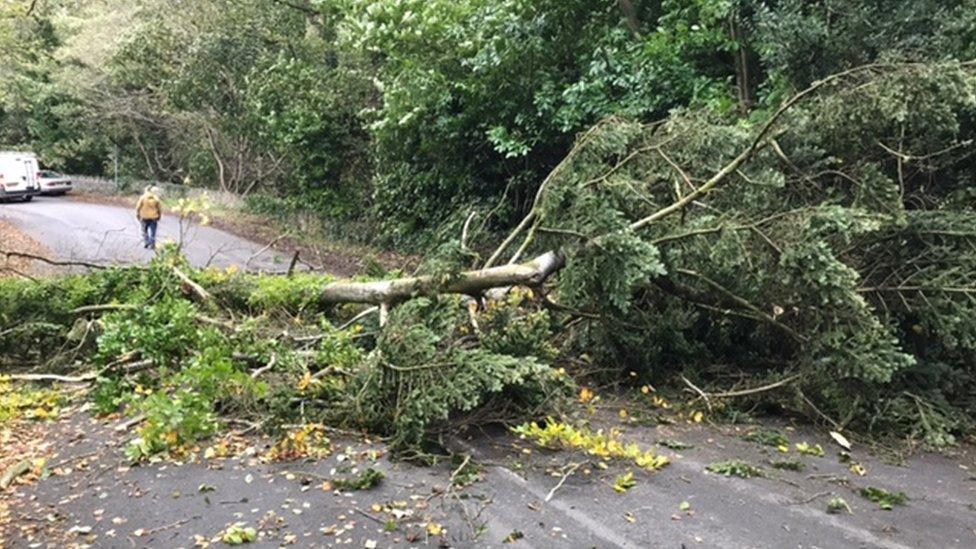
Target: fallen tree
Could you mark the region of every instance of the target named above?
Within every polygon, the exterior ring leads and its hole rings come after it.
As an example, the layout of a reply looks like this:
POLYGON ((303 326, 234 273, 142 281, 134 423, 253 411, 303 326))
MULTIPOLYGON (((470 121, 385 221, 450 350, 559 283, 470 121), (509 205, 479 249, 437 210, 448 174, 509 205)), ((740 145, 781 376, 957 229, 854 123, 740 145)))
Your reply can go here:
POLYGON ((277 277, 190 270, 175 254, 163 253, 149 269, 101 269, 69 291, 43 284, 0 293, 0 321, 28 326, 4 333, 0 350, 28 348, 24 341, 47 337, 52 347, 64 347, 78 314, 88 315, 100 330, 94 362, 106 369, 95 395, 106 411, 126 402, 146 417, 135 456, 177 448, 211 432, 216 410, 277 418, 268 425, 294 423, 295 416, 340 422, 389 435, 399 451, 417 451, 429 435, 467 423, 510 420, 552 409, 570 385, 551 364, 634 373, 640 382, 680 378, 703 399, 762 399, 844 427, 907 435, 935 446, 950 444, 971 427, 976 410, 970 390, 976 383, 976 239, 970 189, 976 94, 971 62, 938 65, 878 64, 850 70, 815 83, 749 125, 708 112, 680 113, 653 125, 608 118, 582 135, 573 150, 541 184, 530 212, 482 264, 467 221, 461 241, 445 246, 460 260, 422 276, 372 281, 334 281, 307 274, 277 277), (752 388, 706 389, 718 372, 749 380, 752 388), (491 297, 477 310, 464 308, 462 296, 491 297), (148 400, 127 397, 136 386, 158 388, 148 400), (132 373, 119 358, 151 365, 132 373), (514 247, 506 265, 493 266, 514 247), (369 310, 381 311, 378 326, 369 310), (181 413, 162 413, 175 404, 181 413), (378 305, 366 310, 348 304, 378 305))

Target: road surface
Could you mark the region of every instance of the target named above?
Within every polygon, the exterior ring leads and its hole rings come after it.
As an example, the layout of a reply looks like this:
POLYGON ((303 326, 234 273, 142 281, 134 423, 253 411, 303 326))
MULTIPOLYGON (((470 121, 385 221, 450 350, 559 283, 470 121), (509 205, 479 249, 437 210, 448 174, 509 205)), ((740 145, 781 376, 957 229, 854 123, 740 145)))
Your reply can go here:
MULTIPOLYGON (((133 264, 146 263, 154 256, 154 252, 143 248, 140 228, 133 209, 118 206, 78 202, 62 198, 37 197, 31 203, 0 203, 0 218, 9 221, 46 247, 55 259, 114 264, 118 263, 133 264)), ((272 250, 264 250, 265 244, 254 243, 218 229, 194 224, 183 230, 183 252, 194 267, 212 266, 225 268, 234 265, 240 268, 274 271, 286 269, 289 259, 272 250)), ((157 234, 157 243, 180 241, 180 223, 175 215, 164 215, 157 234)))
MULTIPOLYGON (((428 546, 481 547, 623 547, 724 547, 887 547, 976 547, 976 452, 964 444, 953 457, 921 453, 894 467, 858 444, 850 454, 867 472, 862 477, 838 456, 839 447, 819 428, 779 424, 792 441, 823 445, 824 457, 800 455, 791 447, 788 455, 742 438, 742 426, 695 424, 677 416, 655 421, 636 421, 634 413, 617 415, 626 404, 609 402, 585 420, 594 428, 618 428, 625 439, 670 456, 671 465, 651 475, 626 462, 598 459, 575 451, 545 452, 505 432, 472 433, 451 443, 452 448, 470 454, 478 467, 477 481, 458 491, 448 491, 455 466, 446 461, 428 469, 386 459, 382 443, 334 439, 335 454, 327 460, 263 464, 253 453, 226 459, 199 459, 186 464, 159 463, 130 468, 120 453, 132 435, 81 414, 54 424, 39 424, 35 437, 48 441, 59 454, 50 460, 53 476, 0 493, 0 519, 5 502, 12 507, 11 547, 39 547, 87 544, 98 547, 188 547, 217 535, 226 525, 240 521, 261 530, 261 538, 251 546, 353 547, 428 546), (388 476, 376 490, 345 493, 322 489, 323 480, 343 473, 351 465, 380 468, 388 476), (729 478, 705 471, 709 463, 741 459, 766 470, 759 478, 729 478), (859 494, 867 486, 908 494, 908 503, 885 511, 859 494), (635 474, 636 486, 622 494, 613 489, 616 477, 629 471, 635 474), (790 458, 804 463, 803 471, 772 469, 770 462, 790 458), (852 510, 828 515, 826 501, 842 497, 852 510), (679 440, 691 447, 677 451, 658 446, 661 440, 679 440)), ((0 204, 0 218, 11 220, 61 258, 106 262, 147 262, 153 255, 140 247, 138 228, 131 209, 42 198, 31 204, 0 204)), ((194 265, 242 266, 263 246, 209 227, 194 227, 185 235, 185 250, 194 265)), ((285 260, 263 252, 251 267, 281 269, 285 260)), ((178 237, 178 224, 168 216, 161 226, 161 239, 178 237)), ((264 453, 271 441, 256 439, 245 443, 264 453)))
POLYGON ((60 455, 50 460, 53 476, 0 494, 0 505, 8 499, 16 526, 10 533, 10 547, 44 547, 89 544, 94 547, 190 547, 238 520, 258 529, 261 537, 248 547, 345 547, 630 548, 970 548, 976 546, 976 485, 971 447, 952 457, 919 453, 902 466, 889 465, 856 443, 851 454, 867 471, 862 477, 837 458, 838 446, 821 430, 778 424, 791 441, 823 445, 824 457, 802 456, 792 449, 788 455, 742 438, 743 427, 687 423, 651 426, 622 421, 613 410, 588 417, 595 427, 618 428, 625 439, 670 456, 671 465, 651 475, 625 462, 603 460, 572 451, 544 451, 507 433, 476 433, 451 445, 471 455, 479 470, 473 483, 455 491, 447 490, 457 466, 448 460, 427 468, 389 460, 381 443, 334 439, 335 454, 325 460, 264 463, 257 457, 269 448, 270 440, 253 439, 240 443, 253 449, 225 459, 197 459, 185 464, 159 463, 130 468, 120 451, 132 433, 119 433, 111 424, 81 415, 54 425, 40 424, 41 437, 53 441, 60 455), (339 493, 323 487, 323 481, 370 467, 383 471, 387 478, 374 490, 339 493), (728 478, 705 471, 710 463, 739 458, 764 469, 762 478, 728 478), (906 492, 911 500, 888 511, 858 495, 867 486, 906 492), (615 478, 627 471, 633 472, 637 485, 622 494, 613 489, 615 478), (788 458, 804 463, 802 472, 771 469, 768 462, 788 458), (843 497, 851 510, 829 515, 825 503, 832 497, 843 497), (678 452, 654 445, 659 440, 678 440, 691 446, 678 452))

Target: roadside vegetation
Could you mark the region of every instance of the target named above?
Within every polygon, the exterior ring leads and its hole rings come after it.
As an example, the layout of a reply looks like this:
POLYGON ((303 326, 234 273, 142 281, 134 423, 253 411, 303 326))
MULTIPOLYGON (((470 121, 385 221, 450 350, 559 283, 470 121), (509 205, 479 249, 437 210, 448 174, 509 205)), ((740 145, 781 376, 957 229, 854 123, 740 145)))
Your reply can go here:
MULTIPOLYGON (((423 456, 436 447, 441 434, 464 426, 502 423, 539 442, 617 457, 649 470, 667 465, 655 452, 562 422, 595 383, 678 388, 708 413, 748 407, 807 417, 832 429, 947 449, 972 433, 976 414, 976 235, 974 141, 976 137, 976 5, 971 1, 839 2, 691 0, 641 1, 249 1, 90 3, 75 14, 72 3, 51 0, 8 12, 0 25, 0 68, 14 78, 0 93, 0 145, 34 148, 50 166, 106 174, 116 150, 124 174, 244 194, 253 209, 284 219, 308 213, 354 229, 374 244, 423 254, 417 279, 361 277, 370 297, 333 298, 331 277, 297 273, 278 277, 191 267, 171 248, 146 267, 110 268, 60 279, 0 281, 0 350, 4 368, 83 377, 94 384, 89 397, 102 415, 122 411, 141 420, 128 451, 134 461, 184 451, 233 419, 284 435, 290 425, 315 423, 379 433, 400 456, 423 456), (108 21, 125 27, 116 44, 87 49, 108 21)), ((713 463, 713 473, 746 477, 764 474, 753 464, 713 463)), ((784 437, 762 432, 756 443, 789 447, 784 437)), ((898 495, 871 493, 880 506, 899 504, 898 495)), ((798 442, 800 454, 823 455, 823 448, 798 442)))

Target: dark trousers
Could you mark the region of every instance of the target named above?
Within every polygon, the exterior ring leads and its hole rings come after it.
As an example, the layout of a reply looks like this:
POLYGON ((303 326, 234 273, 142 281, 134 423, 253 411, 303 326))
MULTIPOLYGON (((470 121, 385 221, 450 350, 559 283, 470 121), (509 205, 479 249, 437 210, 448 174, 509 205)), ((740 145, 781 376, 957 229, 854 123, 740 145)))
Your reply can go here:
POLYGON ((141 220, 142 234, 144 241, 144 246, 149 249, 155 249, 157 227, 158 225, 158 220, 151 220, 145 219, 141 220))

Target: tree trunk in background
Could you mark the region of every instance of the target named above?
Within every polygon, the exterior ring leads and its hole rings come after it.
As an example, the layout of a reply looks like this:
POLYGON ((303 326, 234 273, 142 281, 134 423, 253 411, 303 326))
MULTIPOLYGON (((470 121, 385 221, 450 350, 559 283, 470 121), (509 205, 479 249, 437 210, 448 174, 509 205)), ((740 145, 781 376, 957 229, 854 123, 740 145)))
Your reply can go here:
POLYGON ((738 47, 734 54, 735 58, 735 67, 737 94, 739 102, 739 109, 742 114, 747 114, 752 107, 753 101, 750 86, 750 79, 748 50, 744 34, 743 34, 737 13, 733 13, 730 17, 729 22, 730 33, 731 39, 737 43, 738 47))

